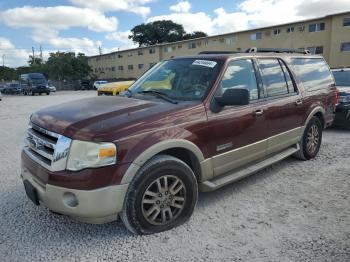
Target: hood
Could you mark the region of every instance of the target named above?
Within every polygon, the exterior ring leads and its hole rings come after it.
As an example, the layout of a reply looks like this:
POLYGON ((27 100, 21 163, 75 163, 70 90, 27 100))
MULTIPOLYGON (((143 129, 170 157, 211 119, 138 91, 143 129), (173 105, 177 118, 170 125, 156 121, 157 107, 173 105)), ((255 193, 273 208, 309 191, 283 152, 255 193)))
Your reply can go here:
MULTIPOLYGON (((70 102, 43 109, 35 113, 31 117, 31 121, 36 124, 46 129, 66 136, 75 139, 93 141, 114 141, 120 138, 149 130, 145 130, 145 125, 149 125, 150 123, 157 122, 157 129, 161 125, 171 124, 171 120, 167 121, 159 121, 163 118, 168 119, 171 112, 177 112, 182 108, 189 108, 193 102, 187 103, 172 104, 158 100, 154 101, 135 99, 123 97, 118 97, 102 96, 70 102)), ((156 128, 153 124, 152 128, 156 128)))

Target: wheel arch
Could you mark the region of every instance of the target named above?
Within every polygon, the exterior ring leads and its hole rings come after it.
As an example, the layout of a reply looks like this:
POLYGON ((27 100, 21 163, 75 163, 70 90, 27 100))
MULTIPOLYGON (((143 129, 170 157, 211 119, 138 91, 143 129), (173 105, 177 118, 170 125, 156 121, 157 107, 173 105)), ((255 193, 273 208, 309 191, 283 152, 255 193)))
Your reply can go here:
POLYGON ((130 183, 136 174, 139 169, 149 160, 153 157, 160 154, 167 154, 175 157, 181 160, 190 166, 190 167, 195 174, 198 181, 200 181, 202 177, 202 171, 201 164, 205 159, 201 150, 193 143, 187 140, 179 139, 170 139, 172 140, 167 140, 157 143, 143 151, 130 165, 130 166, 125 173, 121 181, 121 184, 130 183))
POLYGON ((325 109, 323 107, 319 106, 313 108, 306 119, 304 123, 303 131, 302 134, 303 134, 307 125, 311 119, 311 118, 315 116, 319 118, 321 122, 323 129, 325 126, 325 109))

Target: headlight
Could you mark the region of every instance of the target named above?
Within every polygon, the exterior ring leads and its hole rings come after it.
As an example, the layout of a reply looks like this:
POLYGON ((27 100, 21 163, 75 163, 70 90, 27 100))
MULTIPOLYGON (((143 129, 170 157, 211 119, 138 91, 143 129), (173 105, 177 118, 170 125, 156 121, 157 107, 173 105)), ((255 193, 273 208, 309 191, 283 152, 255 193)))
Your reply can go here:
POLYGON ((68 159, 67 165, 67 169, 74 171, 80 170, 85 168, 89 168, 105 166, 111 165, 116 163, 117 150, 115 144, 111 143, 97 143, 81 141, 77 140, 73 140, 71 146, 68 159))

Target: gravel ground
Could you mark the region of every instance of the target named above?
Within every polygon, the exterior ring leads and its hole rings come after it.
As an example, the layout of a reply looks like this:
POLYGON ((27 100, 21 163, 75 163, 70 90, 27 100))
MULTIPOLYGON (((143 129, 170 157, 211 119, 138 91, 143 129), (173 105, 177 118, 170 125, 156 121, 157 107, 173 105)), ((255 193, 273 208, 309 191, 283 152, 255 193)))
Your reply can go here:
POLYGON ((92 225, 76 222, 64 216, 54 215, 43 207, 36 207, 26 197, 22 183, 19 177, 20 167, 20 153, 23 137, 31 112, 43 107, 81 98, 94 96, 96 92, 60 92, 49 96, 23 97, 4 97, 0 107, 0 261, 100 261, 104 260, 125 261, 350 261, 350 131, 331 129, 325 131, 323 143, 319 156, 313 160, 304 162, 289 158, 250 177, 211 193, 202 193, 192 218, 184 225, 167 232, 149 236, 134 236, 127 231, 120 221, 102 225, 92 225))

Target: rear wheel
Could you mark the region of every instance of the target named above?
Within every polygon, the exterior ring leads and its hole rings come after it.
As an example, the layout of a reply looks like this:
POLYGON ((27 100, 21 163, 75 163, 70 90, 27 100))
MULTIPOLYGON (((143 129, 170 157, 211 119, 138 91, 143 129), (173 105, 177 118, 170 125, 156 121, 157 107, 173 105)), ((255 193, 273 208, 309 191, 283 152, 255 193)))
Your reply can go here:
POLYGON ((322 139, 322 125, 320 119, 317 117, 312 117, 305 129, 304 132, 303 136, 299 144, 300 146, 300 150, 295 156, 300 159, 304 160, 308 160, 314 158, 318 153, 321 145, 322 139))
POLYGON ((150 234, 165 231, 182 224, 187 221, 193 212, 198 196, 198 185, 194 174, 190 167, 182 161, 174 157, 166 155, 158 155, 153 158, 144 165, 139 171, 129 186, 125 199, 121 217, 125 225, 131 232, 139 234, 150 234))

